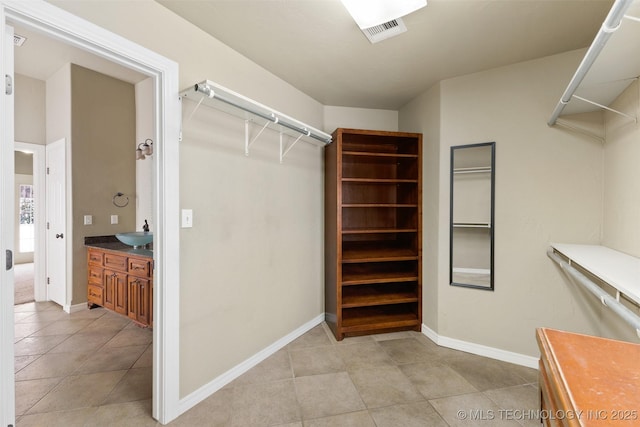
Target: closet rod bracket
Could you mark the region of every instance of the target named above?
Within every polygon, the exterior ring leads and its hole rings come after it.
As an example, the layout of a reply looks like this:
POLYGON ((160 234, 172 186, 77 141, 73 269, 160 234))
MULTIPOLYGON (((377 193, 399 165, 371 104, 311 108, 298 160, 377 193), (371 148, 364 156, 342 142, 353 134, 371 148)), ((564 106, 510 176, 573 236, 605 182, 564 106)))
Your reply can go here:
POLYGON ((289 151, 296 145, 305 134, 300 134, 285 150, 284 141, 284 133, 280 131, 280 163, 283 163, 284 158, 289 151))
POLYGON ((598 103, 579 96, 575 94, 571 97, 596 106, 605 110, 609 111, 627 118, 633 120, 636 124, 637 122, 637 117, 619 111, 598 103))
MULTIPOLYGON (((247 119, 245 121, 245 156, 249 156, 249 149, 252 144, 256 141, 268 126, 271 122, 266 122, 256 135, 251 139, 249 133, 250 129, 250 124, 251 120, 247 119)), ((275 122, 276 124, 278 120, 276 116, 275 122)))

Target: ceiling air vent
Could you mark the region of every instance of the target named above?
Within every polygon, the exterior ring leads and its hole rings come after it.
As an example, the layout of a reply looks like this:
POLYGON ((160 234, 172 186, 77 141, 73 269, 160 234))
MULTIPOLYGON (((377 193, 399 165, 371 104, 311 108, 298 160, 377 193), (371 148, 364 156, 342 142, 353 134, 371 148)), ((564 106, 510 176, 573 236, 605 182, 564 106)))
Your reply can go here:
POLYGON ((17 34, 14 34, 14 45, 18 46, 19 47, 23 45, 26 40, 26 37, 21 36, 17 34))
POLYGON ((371 43, 376 43, 394 36, 398 35, 407 31, 407 29, 404 23, 401 18, 398 18, 379 25, 363 29, 362 30, 365 35, 371 43))

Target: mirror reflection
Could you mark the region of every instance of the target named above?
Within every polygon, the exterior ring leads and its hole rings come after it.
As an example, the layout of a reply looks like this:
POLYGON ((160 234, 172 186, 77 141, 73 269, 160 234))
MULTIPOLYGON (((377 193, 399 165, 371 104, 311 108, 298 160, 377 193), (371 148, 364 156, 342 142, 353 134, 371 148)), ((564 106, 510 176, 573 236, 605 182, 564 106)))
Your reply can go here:
POLYGON ((490 290, 494 290, 493 270, 494 236, 495 142, 450 147, 451 149, 450 264, 450 285, 490 290))

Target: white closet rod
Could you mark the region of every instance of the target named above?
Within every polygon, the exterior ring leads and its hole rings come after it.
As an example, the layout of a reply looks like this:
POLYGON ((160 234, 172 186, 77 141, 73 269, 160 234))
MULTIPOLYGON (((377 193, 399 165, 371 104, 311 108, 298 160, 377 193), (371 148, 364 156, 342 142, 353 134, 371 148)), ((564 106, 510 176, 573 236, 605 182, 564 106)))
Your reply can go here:
POLYGON ((595 38, 582 61, 571 80, 553 112, 551 117, 548 122, 548 126, 553 126, 562 112, 564 108, 569 102, 580 84, 604 47, 611 35, 618 29, 627 9, 630 7, 634 0, 616 0, 595 38))
POLYGON ((267 107, 247 98, 218 86, 214 86, 212 82, 206 81, 194 85, 194 91, 200 93, 211 99, 216 99, 234 107, 259 117, 305 136, 313 138, 326 144, 331 143, 331 135, 327 134, 295 120, 283 114, 270 109, 267 107))
POLYGON ((640 336, 640 317, 634 313, 615 298, 610 295, 579 271, 554 252, 552 248, 547 251, 547 256, 554 261, 566 272, 580 284, 597 297, 603 305, 609 308, 635 329, 639 338, 640 336))

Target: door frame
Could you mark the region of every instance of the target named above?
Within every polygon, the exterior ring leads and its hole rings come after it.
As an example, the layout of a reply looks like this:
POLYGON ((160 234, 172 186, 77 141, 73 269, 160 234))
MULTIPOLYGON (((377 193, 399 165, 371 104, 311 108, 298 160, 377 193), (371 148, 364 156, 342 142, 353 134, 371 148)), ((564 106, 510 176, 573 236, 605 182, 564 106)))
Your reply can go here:
MULTIPOLYGON (((154 259, 155 267, 153 304, 155 312, 153 334, 153 377, 152 416, 164 425, 179 416, 180 386, 179 377, 180 283, 179 262, 180 258, 179 241, 179 146, 181 119, 181 107, 179 97, 179 71, 177 63, 135 43, 41 0, 24 1, 0 0, 0 27, 3 46, 6 38, 5 27, 13 23, 45 34, 151 77, 154 83, 154 125, 155 143, 153 160, 155 164, 154 210, 156 229, 154 235, 154 259)), ((0 327, 13 329, 13 316, 5 312, 11 309, 2 300, 0 327)), ((15 424, 15 410, 9 413, 3 408, 0 418, 4 425, 15 424)), ((0 387, 13 398, 14 390, 7 390, 7 382, 14 383, 3 376, 0 380, 0 387)), ((12 287, 4 275, 0 275, 0 288, 12 287)), ((0 120, 4 120, 7 108, 0 101, 0 120)), ((6 362, 11 365, 0 367, 2 372, 13 371, 13 360, 6 362)), ((0 200, 4 202, 7 196, 7 189, 0 187, 0 200)), ((0 76, 14 73, 1 64, 0 76)), ((0 144, 14 144, 2 135, 0 144)), ((14 346, 5 339, 1 346, 14 346)), ((2 176, 3 181, 9 180, 13 182, 13 178, 2 176)))
POLYGON ((46 220, 45 209, 45 145, 15 141, 14 146, 14 151, 27 151, 32 153, 33 157, 33 181, 34 191, 36 195, 34 203, 35 216, 35 234, 34 257, 34 297, 35 301, 47 301, 46 278, 46 269, 44 264, 46 260, 45 231, 46 229, 45 224, 46 220))
MULTIPOLYGON (((0 166, 2 170, 0 177, 0 232, 3 238, 0 242, 1 251, 0 262, 0 346, 0 382, 0 416, 3 426, 14 425, 15 411, 14 353, 14 322, 13 318, 14 288, 14 272, 10 264, 12 260, 10 254, 14 249, 14 226, 16 213, 14 209, 15 177, 14 172, 15 168, 14 133, 14 98, 13 93, 0 95, 4 98, 0 102, 0 166)), ((0 26, 0 76, 9 76, 13 78, 14 61, 13 50, 13 44, 6 39, 13 36, 13 28, 3 19, 0 26)))

